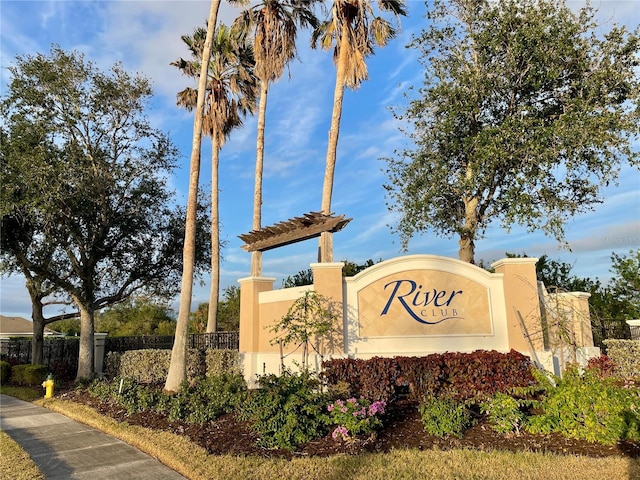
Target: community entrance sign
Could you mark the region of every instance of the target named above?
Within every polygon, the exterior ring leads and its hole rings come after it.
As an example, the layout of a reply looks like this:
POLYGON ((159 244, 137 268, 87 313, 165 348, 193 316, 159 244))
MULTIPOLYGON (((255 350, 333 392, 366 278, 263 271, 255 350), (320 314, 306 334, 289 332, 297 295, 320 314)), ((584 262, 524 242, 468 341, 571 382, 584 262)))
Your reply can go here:
POLYGON ((345 347, 346 353, 367 356, 400 352, 413 355, 420 352, 455 351, 469 351, 471 342, 479 349, 509 350, 506 309, 504 298, 502 275, 490 273, 473 265, 454 259, 429 255, 412 255, 395 259, 375 265, 353 277, 345 279, 346 298, 348 307, 346 311, 348 339, 345 347))
POLYGON ((358 292, 358 305, 362 306, 360 310, 360 336, 466 334, 480 334, 489 335, 493 333, 489 304, 489 292, 487 287, 465 278, 446 272, 414 270, 388 276, 372 283, 358 292))
MULTIPOLYGON (((541 309, 541 288, 537 281, 534 258, 503 259, 493 264, 495 274, 456 259, 430 255, 411 255, 388 260, 372 266, 352 277, 342 278, 342 263, 312 263, 314 282, 311 286, 273 290, 274 278, 250 277, 239 280, 241 287, 240 352, 243 357, 245 376, 250 381, 256 374, 278 373, 283 363, 292 366, 301 361, 301 354, 293 347, 282 351, 272 341, 271 327, 282 319, 294 302, 308 290, 313 290, 330 302, 339 319, 336 326, 341 333, 329 339, 315 339, 316 355, 310 364, 319 368, 323 359, 346 357, 367 359, 376 356, 419 356, 448 351, 469 352, 476 350, 520 351, 554 372, 556 357, 551 340, 553 330, 560 321, 548 318, 548 309, 541 309)), ((584 293, 569 297, 574 311, 580 312, 566 322, 576 339, 574 347, 583 350, 583 356, 598 355, 591 336, 587 297, 584 293)))

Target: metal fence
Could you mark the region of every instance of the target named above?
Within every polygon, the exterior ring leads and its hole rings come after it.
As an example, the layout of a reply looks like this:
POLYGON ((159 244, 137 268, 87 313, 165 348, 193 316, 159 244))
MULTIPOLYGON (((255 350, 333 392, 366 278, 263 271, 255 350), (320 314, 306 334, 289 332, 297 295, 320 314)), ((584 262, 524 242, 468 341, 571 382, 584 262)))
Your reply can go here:
MULTIPOLYGON (((42 364, 47 366, 57 379, 69 380, 78 368, 79 344, 79 337, 45 337, 43 343, 43 359, 42 364)), ((31 337, 23 337, 21 338, 10 338, 7 343, 6 354, 6 358, 12 365, 23 364, 30 364, 32 357, 32 341, 31 337)))
POLYGON ((594 343, 594 346, 607 350, 603 342, 608 339, 640 339, 640 332, 638 327, 634 327, 634 335, 632 335, 631 327, 623 320, 614 320, 592 319, 592 331, 594 343))
MULTIPOLYGON (((150 349, 172 349, 174 341, 174 336, 141 335, 143 336, 109 337, 105 338, 105 352, 122 352, 131 350, 150 349)), ((215 332, 217 333, 195 334, 189 334, 187 341, 187 347, 194 349, 226 349, 237 350, 239 347, 239 332, 215 332)))
MULTIPOLYGON (((79 337, 45 337, 43 344, 43 362, 54 374, 59 379, 72 377, 78 367, 79 343, 79 337)), ((143 335, 145 336, 105 337, 105 354, 110 351, 120 352, 143 349, 171 349, 174 341, 174 336, 163 336, 143 335)), ((222 349, 239 350, 239 332, 218 332, 207 334, 189 334, 188 339, 188 348, 197 349, 222 349)), ((7 342, 6 353, 2 356, 12 364, 30 364, 32 356, 32 337, 9 338, 7 342)))

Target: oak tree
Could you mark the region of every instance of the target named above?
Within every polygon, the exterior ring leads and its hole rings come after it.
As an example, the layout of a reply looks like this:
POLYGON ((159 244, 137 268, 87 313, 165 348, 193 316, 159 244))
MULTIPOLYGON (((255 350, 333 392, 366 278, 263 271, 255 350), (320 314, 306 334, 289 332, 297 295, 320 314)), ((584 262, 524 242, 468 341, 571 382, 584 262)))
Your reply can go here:
POLYGON ((411 144, 388 159, 388 208, 400 215, 395 229, 400 235, 405 249, 412 235, 430 229, 441 236, 459 238, 459 259, 473 263, 475 243, 493 221, 507 230, 517 223, 530 231, 541 230, 564 243, 564 224, 569 217, 588 211, 602 200, 602 187, 614 183, 624 161, 638 166, 639 154, 633 143, 640 131, 639 35, 640 29, 630 32, 623 26, 612 25, 602 33, 589 4, 575 13, 561 0, 508 0, 497 2, 486 0, 429 1, 428 25, 408 46, 420 50, 425 82, 407 106, 394 112, 411 144))
MULTIPOLYGON (((103 72, 81 54, 53 47, 50 54, 18 57, 10 70, 12 78, 2 102, 4 118, 2 153, 3 190, 0 203, 3 226, 3 256, 8 255, 13 262, 70 297, 78 310, 81 321, 80 349, 77 379, 90 378, 93 373, 93 343, 95 314, 104 307, 118 303, 139 292, 169 298, 177 293, 182 265, 185 219, 183 209, 176 207, 173 193, 167 188, 166 181, 174 167, 177 151, 166 134, 152 127, 144 112, 151 95, 148 81, 141 76, 132 76, 118 64, 103 72)), ((201 271, 208 262, 208 236, 205 229, 199 229, 200 255, 196 262, 196 271, 201 271)), ((201 220, 206 215, 200 207, 201 220)))

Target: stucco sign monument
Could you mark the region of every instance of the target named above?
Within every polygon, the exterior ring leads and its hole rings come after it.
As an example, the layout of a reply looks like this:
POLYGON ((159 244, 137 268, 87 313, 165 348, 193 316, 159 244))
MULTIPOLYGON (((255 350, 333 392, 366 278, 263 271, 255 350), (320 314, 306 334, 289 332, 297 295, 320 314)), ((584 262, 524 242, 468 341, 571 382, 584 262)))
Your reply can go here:
MULTIPOLYGON (((332 303, 338 318, 336 326, 340 334, 332 339, 316 339, 317 353, 309 364, 319 369, 323 360, 345 357, 366 359, 376 356, 420 356, 448 351, 469 352, 476 350, 519 351, 551 371, 557 371, 558 364, 567 360, 559 358, 552 341, 553 331, 560 323, 548 306, 553 302, 536 279, 536 258, 503 259, 493 264, 494 273, 456 259, 430 255, 412 255, 399 257, 376 264, 352 277, 342 277, 342 263, 311 263, 314 285, 274 290, 274 277, 250 277, 239 280, 241 288, 240 350, 246 379, 250 381, 260 374, 279 373, 283 363, 294 368, 301 362, 301 353, 292 348, 282 352, 273 342, 272 326, 280 321, 294 302, 308 290, 313 290, 332 303)), ((561 298, 552 298, 556 304, 561 301, 563 316, 568 310, 566 305, 571 305, 571 316, 563 319, 562 328, 569 328, 574 341, 573 358, 582 362, 599 354, 599 349, 593 347, 588 306, 588 294, 575 293, 561 298)))

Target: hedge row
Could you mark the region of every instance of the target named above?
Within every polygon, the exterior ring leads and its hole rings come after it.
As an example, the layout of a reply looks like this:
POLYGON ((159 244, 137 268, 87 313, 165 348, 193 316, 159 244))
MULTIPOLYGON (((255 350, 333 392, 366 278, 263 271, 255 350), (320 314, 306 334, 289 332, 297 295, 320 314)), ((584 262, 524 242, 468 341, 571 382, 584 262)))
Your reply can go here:
POLYGON ((4 361, 0 361, 0 384, 3 384, 7 383, 10 377, 11 371, 11 364, 8 362, 4 361))
MULTIPOLYGON (((21 365, 15 365, 10 367, 9 374, 12 383, 25 386, 41 386, 42 383, 46 378, 49 372, 48 368, 44 365, 39 365, 23 364, 21 365)), ((4 364, 3 366, 3 372, 5 369, 4 364)))
MULTIPOLYGON (((135 379, 138 383, 149 384, 157 384, 166 381, 171 359, 171 350, 153 349, 146 349, 121 352, 108 352, 105 363, 105 373, 108 378, 121 377, 135 379)), ((189 349, 187 356, 187 380, 191 382, 199 377, 217 375, 223 373, 240 373, 238 350, 207 350, 189 349)))
POLYGON ((422 357, 400 357, 387 358, 375 357, 369 360, 355 359, 334 359, 323 363, 324 370, 321 375, 329 385, 337 386, 347 383, 351 394, 369 399, 389 402, 394 400, 404 390, 411 401, 420 401, 427 396, 436 396, 445 393, 456 399, 463 400, 492 395, 497 392, 507 392, 510 388, 533 386, 536 382, 531 372, 532 364, 529 357, 513 350, 507 354, 494 351, 479 350, 471 353, 453 353, 433 354, 422 357))
POLYGON ((629 340, 609 339, 604 341, 607 348, 607 356, 616 364, 616 374, 626 378, 638 377, 640 374, 640 340, 629 340))

